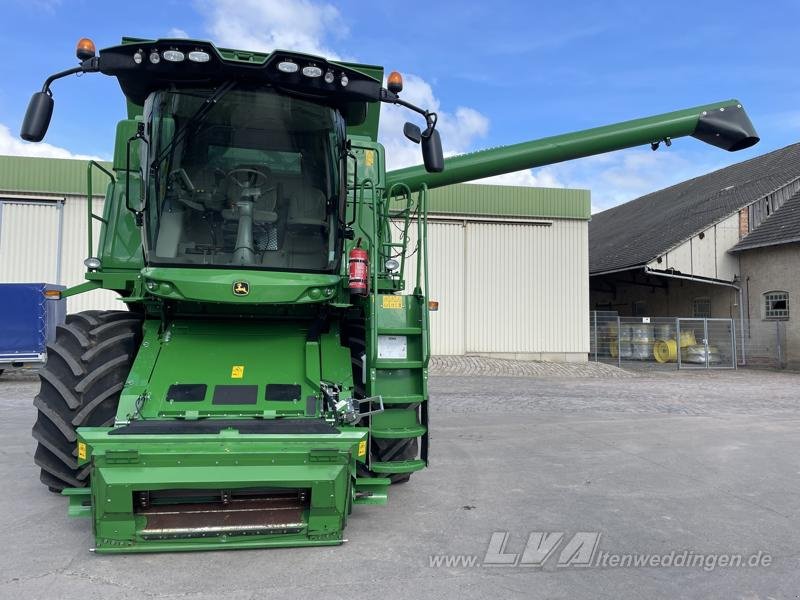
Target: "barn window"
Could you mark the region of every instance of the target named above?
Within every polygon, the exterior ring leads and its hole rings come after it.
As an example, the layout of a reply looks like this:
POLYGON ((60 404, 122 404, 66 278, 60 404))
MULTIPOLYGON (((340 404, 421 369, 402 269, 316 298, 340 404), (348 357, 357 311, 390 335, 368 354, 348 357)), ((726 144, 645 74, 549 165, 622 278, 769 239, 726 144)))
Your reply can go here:
POLYGON ((782 291, 771 291, 763 294, 764 298, 764 318, 775 320, 787 320, 789 317, 789 296, 788 292, 782 291))
POLYGON ((692 316, 695 318, 711 318, 711 303, 709 297, 700 297, 693 299, 693 303, 692 316))

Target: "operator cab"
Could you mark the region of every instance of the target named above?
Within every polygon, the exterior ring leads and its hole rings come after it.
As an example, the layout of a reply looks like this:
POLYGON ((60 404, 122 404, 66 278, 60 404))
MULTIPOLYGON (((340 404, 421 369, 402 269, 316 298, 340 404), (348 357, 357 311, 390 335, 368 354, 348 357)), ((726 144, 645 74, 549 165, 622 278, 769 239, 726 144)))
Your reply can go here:
POLYGON ((379 67, 329 61, 320 57, 280 50, 265 54, 219 49, 207 42, 183 39, 149 40, 126 38, 122 44, 101 50, 98 55, 91 40, 80 40, 76 53, 80 65, 51 75, 32 97, 20 133, 26 141, 42 141, 51 120, 54 103, 50 86, 54 81, 73 74, 98 72, 116 77, 129 103, 129 118, 138 117, 138 107, 144 107, 137 134, 128 140, 124 202, 143 231, 145 262, 151 266, 204 267, 338 273, 345 232, 347 129, 376 140, 379 113, 376 103, 401 105, 424 117, 426 129, 407 122, 403 131, 410 140, 421 145, 424 165, 429 172, 442 172, 444 164, 436 114, 399 98, 403 80, 397 72, 387 78, 388 89, 381 86, 379 67), (141 172, 132 174, 131 144, 139 139, 141 172))
POLYGON ((147 262, 154 265, 183 266, 247 267, 289 271, 335 272, 341 252, 340 216, 345 199, 345 124, 340 112, 323 104, 282 94, 269 87, 238 83, 214 89, 177 89, 153 92, 144 105, 149 142, 143 145, 143 164, 149 165, 146 214, 147 262))

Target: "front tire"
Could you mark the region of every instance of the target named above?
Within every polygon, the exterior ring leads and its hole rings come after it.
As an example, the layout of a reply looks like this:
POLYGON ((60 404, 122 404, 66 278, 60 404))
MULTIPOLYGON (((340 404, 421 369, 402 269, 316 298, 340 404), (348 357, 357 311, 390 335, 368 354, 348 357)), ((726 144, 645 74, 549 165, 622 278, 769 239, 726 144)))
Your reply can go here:
POLYGON ((39 412, 32 433, 38 444, 33 460, 41 469, 40 479, 52 492, 59 492, 68 487, 85 487, 89 480, 89 464, 78 469, 76 428, 84 426, 108 426, 114 421, 121 392, 132 366, 141 339, 142 317, 129 311, 87 311, 67 316, 65 324, 57 328, 55 341, 47 346, 47 361, 45 367, 39 371, 40 389, 33 402, 39 412))

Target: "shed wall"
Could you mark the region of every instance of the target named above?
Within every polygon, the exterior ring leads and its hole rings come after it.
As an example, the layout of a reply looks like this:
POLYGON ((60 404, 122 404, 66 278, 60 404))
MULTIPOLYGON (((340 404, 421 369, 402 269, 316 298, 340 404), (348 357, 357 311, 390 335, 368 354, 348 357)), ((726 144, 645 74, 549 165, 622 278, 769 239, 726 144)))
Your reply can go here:
MULTIPOLYGON (((0 282, 41 282, 72 286, 82 283, 86 269, 83 262, 88 255, 88 237, 85 196, 18 196, 6 195, 0 197, 0 282)), ((125 309, 116 294, 106 290, 97 290, 66 299, 68 312, 96 309, 125 309)), ((93 201, 93 209, 96 215, 102 212, 103 197, 96 197, 93 201)), ((93 228, 94 249, 98 241, 100 228, 97 222, 93 228)))

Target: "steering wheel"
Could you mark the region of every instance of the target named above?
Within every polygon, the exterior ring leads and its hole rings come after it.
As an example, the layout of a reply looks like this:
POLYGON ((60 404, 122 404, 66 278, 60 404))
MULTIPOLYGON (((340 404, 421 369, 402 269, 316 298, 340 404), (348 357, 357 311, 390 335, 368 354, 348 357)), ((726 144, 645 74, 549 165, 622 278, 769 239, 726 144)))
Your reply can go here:
POLYGON ((231 180, 239 188, 240 192, 250 189, 259 188, 263 188, 261 193, 269 191, 275 188, 265 188, 269 182, 271 173, 267 170, 264 171, 253 168, 242 167, 240 168, 235 168, 227 172, 226 178, 231 180))

